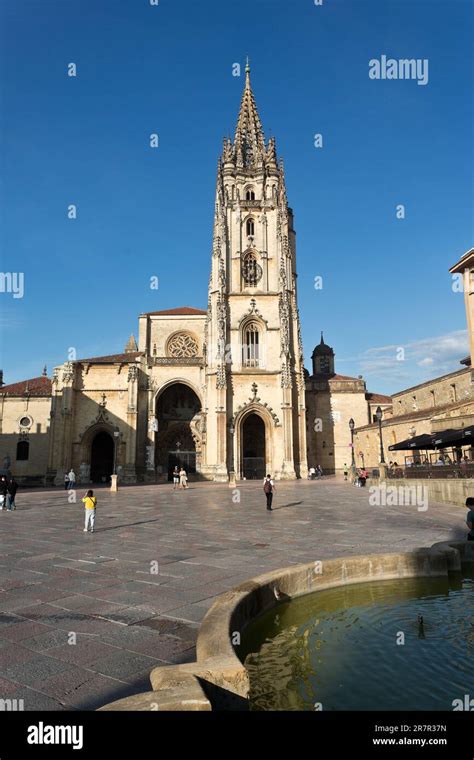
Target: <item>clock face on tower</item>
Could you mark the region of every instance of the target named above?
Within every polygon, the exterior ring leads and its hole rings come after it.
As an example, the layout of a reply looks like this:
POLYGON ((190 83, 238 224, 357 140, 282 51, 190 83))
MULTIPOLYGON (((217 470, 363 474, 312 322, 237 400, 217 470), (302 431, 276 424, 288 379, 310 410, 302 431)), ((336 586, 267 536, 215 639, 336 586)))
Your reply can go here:
POLYGON ((242 275, 245 285, 250 286, 255 286, 260 280, 263 274, 262 269, 257 262, 256 256, 252 253, 248 253, 245 257, 242 264, 242 275))

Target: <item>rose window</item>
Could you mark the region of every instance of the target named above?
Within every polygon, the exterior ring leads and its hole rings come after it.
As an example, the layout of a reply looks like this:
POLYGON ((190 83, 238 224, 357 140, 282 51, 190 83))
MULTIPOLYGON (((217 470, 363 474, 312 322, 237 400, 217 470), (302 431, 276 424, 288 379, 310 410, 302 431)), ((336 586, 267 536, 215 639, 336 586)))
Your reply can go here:
POLYGON ((198 344, 196 339, 188 333, 178 333, 169 340, 168 347, 168 356, 175 358, 186 358, 193 357, 198 355, 198 344))

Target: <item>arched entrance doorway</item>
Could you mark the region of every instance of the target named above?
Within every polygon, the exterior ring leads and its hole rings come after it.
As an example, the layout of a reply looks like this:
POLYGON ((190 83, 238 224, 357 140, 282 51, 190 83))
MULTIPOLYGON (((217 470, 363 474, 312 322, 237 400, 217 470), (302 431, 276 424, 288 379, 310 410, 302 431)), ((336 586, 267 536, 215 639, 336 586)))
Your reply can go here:
POLYGON ((201 405, 199 398, 191 388, 183 383, 178 382, 166 388, 158 398, 156 408, 156 416, 158 420, 158 434, 156 440, 156 470, 159 475, 167 475, 168 481, 172 479, 172 472, 175 465, 179 467, 183 466, 189 476, 197 472, 196 447, 192 429, 200 415, 201 405))
POLYGON ((113 471, 114 453, 114 442, 112 436, 104 430, 96 434, 92 442, 91 449, 91 461, 90 477, 93 483, 101 483, 108 482, 113 471))
POLYGON ((266 452, 265 447, 265 424, 262 418, 256 413, 252 413, 244 419, 242 424, 241 445, 242 476, 246 479, 263 479, 265 475, 266 452))

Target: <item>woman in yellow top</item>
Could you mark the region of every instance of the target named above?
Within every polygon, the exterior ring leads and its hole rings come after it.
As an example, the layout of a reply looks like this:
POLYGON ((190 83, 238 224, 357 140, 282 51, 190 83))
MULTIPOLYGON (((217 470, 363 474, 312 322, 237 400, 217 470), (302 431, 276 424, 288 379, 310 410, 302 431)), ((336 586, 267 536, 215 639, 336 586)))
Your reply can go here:
POLYGON ((84 504, 85 508, 85 523, 84 532, 88 532, 89 521, 91 526, 90 533, 94 532, 95 517, 97 500, 94 496, 92 490, 88 490, 82 500, 84 504))

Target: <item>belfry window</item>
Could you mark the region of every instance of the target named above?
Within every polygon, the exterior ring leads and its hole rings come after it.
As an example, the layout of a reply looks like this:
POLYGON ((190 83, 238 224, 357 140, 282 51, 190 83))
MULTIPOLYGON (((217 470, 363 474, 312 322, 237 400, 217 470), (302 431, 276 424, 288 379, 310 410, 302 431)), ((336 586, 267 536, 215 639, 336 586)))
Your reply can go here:
POLYGON ((252 189, 248 189, 246 192, 246 200, 249 201, 255 200, 255 193, 252 189))
POLYGON ((244 331, 244 342, 242 348, 242 363, 244 367, 258 367, 260 360, 260 344, 259 339, 260 337, 259 330, 256 324, 252 323, 246 327, 244 331))
POLYGON ((246 228, 247 236, 254 236, 254 220, 252 219, 248 219, 246 223, 246 228))

